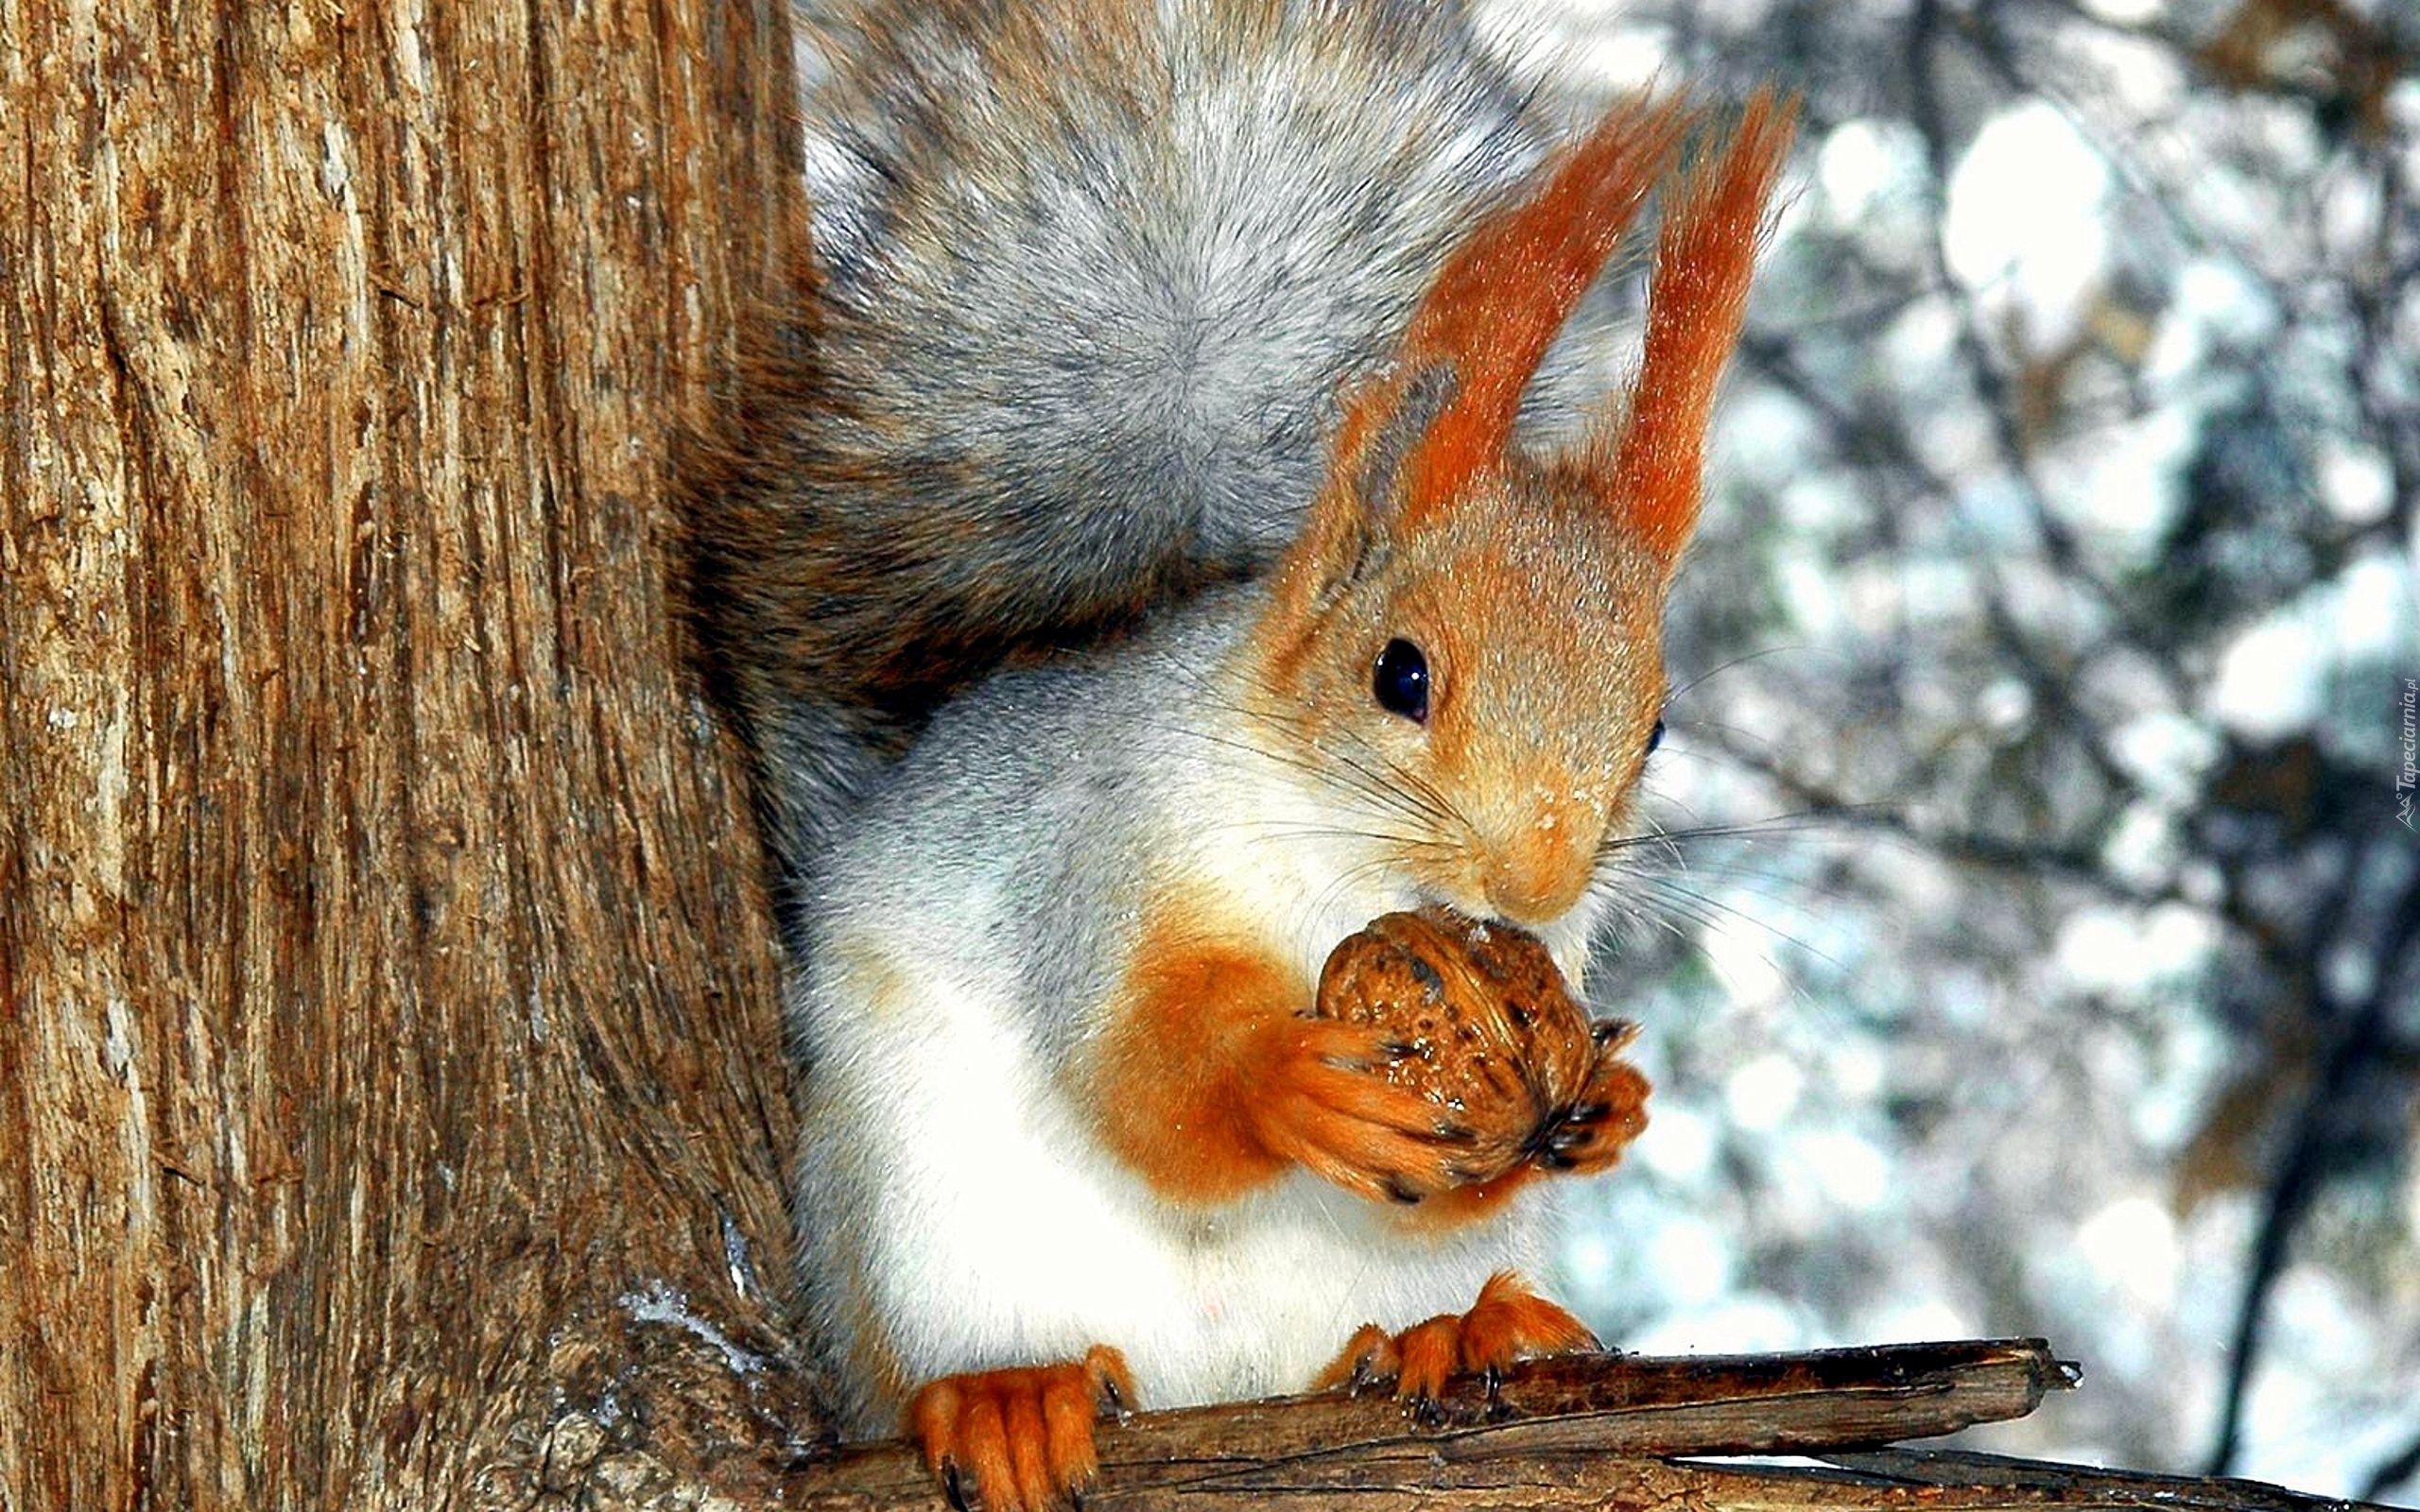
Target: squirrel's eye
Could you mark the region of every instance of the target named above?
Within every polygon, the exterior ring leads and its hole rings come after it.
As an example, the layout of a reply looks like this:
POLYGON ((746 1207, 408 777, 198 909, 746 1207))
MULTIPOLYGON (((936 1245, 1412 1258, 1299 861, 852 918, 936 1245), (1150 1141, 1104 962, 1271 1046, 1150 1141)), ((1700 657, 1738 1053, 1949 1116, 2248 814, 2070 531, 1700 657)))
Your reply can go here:
POLYGON ((1389 642, 1376 659, 1374 679, 1374 694, 1380 707, 1418 723, 1425 723, 1428 713, 1429 674, 1425 656, 1417 645, 1399 637, 1389 642))
POLYGON ((1658 718, 1651 730, 1645 747, 1646 753, 1651 754, 1660 745, 1666 731, 1664 719, 1658 718))

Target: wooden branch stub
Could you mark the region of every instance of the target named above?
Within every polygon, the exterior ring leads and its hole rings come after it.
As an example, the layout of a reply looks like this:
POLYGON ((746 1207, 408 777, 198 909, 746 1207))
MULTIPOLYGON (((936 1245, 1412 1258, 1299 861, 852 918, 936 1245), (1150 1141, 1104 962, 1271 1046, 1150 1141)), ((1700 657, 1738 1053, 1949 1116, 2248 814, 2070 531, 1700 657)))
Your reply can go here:
MULTIPOLYGON (((2021 1417, 2076 1378, 2041 1339, 1872 1347, 1776 1355, 1652 1358, 1605 1354, 1562 1356, 1530 1363, 1504 1376, 1492 1397, 1481 1381, 1468 1378, 1417 1418, 1388 1395, 1330 1393, 1137 1415, 1100 1430, 1101 1480, 1086 1495, 1087 1508, 1150 1507, 1177 1493, 1193 1508, 1223 1497, 1254 1501, 1277 1494, 1363 1494, 1374 1487, 1452 1489, 1484 1498, 1491 1487, 1537 1493, 1558 1483, 1591 1505, 1604 1495, 1603 1475, 1579 1471, 1610 1460, 1675 1455, 1817 1452, 1940 1435, 1975 1423, 2021 1417)), ((850 1448, 834 1463, 801 1472, 785 1500, 794 1507, 942 1507, 915 1451, 896 1441, 850 1448)))
POLYGON ((1772 1496, 1766 1489, 1749 1499, 1715 1494, 1707 1498, 1711 1509, 1772 1512, 1822 1508, 1892 1509, 1919 1506, 1926 1512, 1996 1512, 2009 1508, 2114 1512, 2158 1508, 2160 1512, 2386 1512, 2380 1503, 2318 1497, 2255 1481, 2092 1468, 1964 1452, 1889 1449, 1821 1455, 1835 1470, 1804 1471, 1807 1491, 1794 1499, 1772 1496))

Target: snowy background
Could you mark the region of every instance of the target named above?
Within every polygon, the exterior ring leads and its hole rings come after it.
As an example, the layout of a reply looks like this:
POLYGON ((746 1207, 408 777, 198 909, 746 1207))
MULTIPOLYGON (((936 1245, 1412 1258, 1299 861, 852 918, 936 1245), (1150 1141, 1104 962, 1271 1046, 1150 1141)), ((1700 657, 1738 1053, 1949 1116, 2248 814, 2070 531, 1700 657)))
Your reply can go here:
POLYGON ((2086 1366, 2083 1388, 1975 1441, 2010 1452, 2271 1479, 2307 1490, 2420 1504, 2420 837, 2401 816, 2420 628, 2420 13, 2408 0, 2080 0, 1660 6, 1623 0, 1503 12, 1503 35, 1558 76, 1617 83, 1684 77, 1722 96, 1772 77, 1806 96, 1794 188, 1722 413, 1704 536, 1675 594, 1671 737, 1651 769, 1654 817, 1677 838, 1638 878, 1667 924, 1621 940, 1595 980, 1599 1007, 1643 1020, 1653 1124, 1622 1172, 1578 1193, 1559 1285, 1611 1342, 1670 1353, 2037 1332, 2086 1366))

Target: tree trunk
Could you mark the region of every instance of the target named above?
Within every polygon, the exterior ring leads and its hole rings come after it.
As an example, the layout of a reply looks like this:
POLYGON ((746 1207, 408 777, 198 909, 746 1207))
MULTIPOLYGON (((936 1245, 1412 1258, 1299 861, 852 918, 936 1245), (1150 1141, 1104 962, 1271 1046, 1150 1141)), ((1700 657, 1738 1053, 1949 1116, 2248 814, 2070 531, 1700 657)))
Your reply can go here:
POLYGON ((780 1174, 790 1133, 758 860, 670 609, 666 458, 728 355, 739 308, 796 266, 801 241, 780 0, 533 0, 529 5, 13 0, 0 8, 0 1508, 528 1504, 560 1391, 660 1425, 685 1423, 739 1475, 810 1425, 754 1279, 786 1265, 780 1174), (647 1375, 631 1359, 683 1349, 714 1368, 647 1375))

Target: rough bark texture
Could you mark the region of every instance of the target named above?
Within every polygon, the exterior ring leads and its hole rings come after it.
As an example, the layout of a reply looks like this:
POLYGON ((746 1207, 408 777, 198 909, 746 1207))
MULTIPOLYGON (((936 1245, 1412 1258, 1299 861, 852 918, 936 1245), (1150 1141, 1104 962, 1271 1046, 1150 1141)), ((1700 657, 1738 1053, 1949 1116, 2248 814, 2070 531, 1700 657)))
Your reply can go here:
POLYGON ((809 1423, 752 1280, 786 1263, 778 1169, 788 1123, 756 857, 667 608, 666 456, 726 354, 738 308, 800 251, 778 0, 533 0, 527 5, 10 0, 0 13, 0 1507, 528 1504, 559 1398, 595 1401, 608 1438, 641 1417, 757 1464, 809 1423))
MULTIPOLYGON (((1085 1495, 1085 1512, 2388 1512, 2381 1504, 2309 1497, 2266 1484, 2223 1478, 2168 1476, 1993 1456, 1895 1449, 1849 1454, 1816 1452, 1824 1466, 1706 1462, 1573 1449, 1464 1460, 1401 1450, 1392 1455, 1292 1457, 1245 1467, 1233 1460, 1085 1495)), ((909 1501, 821 1491, 785 1503, 803 1512, 953 1512, 939 1493, 909 1501)))

